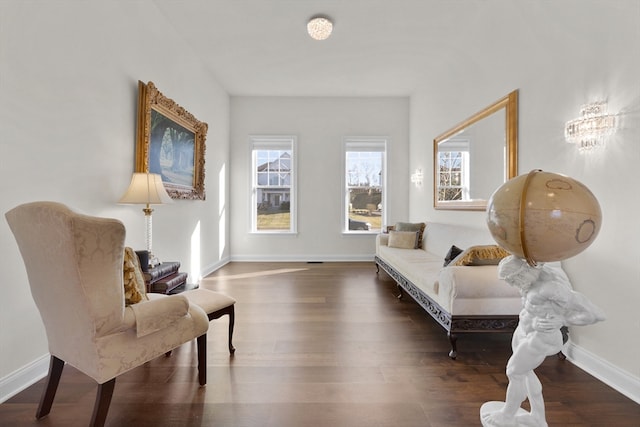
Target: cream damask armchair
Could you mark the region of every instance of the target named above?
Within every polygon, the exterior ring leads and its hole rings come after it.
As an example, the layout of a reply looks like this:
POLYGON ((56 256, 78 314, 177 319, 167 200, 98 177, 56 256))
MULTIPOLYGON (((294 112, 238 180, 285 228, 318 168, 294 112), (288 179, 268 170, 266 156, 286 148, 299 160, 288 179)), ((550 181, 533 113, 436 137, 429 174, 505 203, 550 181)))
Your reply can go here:
POLYGON ((105 422, 117 376, 165 353, 197 337, 199 382, 203 386, 206 382, 206 334, 210 321, 203 310, 180 295, 167 296, 159 295, 130 306, 125 305, 123 282, 123 268, 125 229, 119 220, 87 216, 74 212, 62 204, 51 202, 34 202, 21 205, 6 213, 6 218, 15 237, 25 265, 32 294, 45 326, 51 358, 47 384, 35 417, 40 418, 49 414, 64 364, 68 363, 95 380, 99 384, 91 422, 92 426, 102 426, 105 422))

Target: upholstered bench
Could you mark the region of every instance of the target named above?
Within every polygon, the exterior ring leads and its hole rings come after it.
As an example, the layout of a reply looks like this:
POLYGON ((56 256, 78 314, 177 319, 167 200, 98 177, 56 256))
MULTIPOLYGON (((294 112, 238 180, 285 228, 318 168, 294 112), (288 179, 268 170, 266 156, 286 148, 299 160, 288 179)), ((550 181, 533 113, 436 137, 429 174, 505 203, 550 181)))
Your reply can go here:
MULTIPOLYGON (((232 343, 235 316, 235 312, 234 308, 235 300, 229 296, 209 290, 203 289, 195 289, 180 293, 180 295, 186 297, 190 305, 199 306, 207 315, 209 321, 216 319, 228 313, 229 317, 229 325, 228 348, 231 356, 233 356, 235 349, 232 343)), ((198 354, 199 380, 201 385, 206 384, 206 340, 197 339, 198 354)), ((162 294, 151 294, 148 296, 152 299, 160 298, 169 296, 162 294)), ((172 350, 165 353, 168 358, 171 354, 172 350)))
MULTIPOLYGON (((186 297, 189 303, 199 307, 207 314, 209 321, 219 318, 225 314, 229 315, 229 324, 228 345, 229 353, 233 356, 235 349, 232 342, 235 318, 235 311, 234 307, 236 300, 224 294, 205 289, 198 288, 180 293, 182 296, 186 297)), ((206 347, 201 348, 202 342, 198 340, 198 366, 206 366, 206 347)), ((206 384, 206 367, 199 371, 200 385, 206 384)), ((170 356, 173 351, 168 351, 165 356, 170 356)), ((154 294, 161 297, 166 296, 161 294, 154 294)))
POLYGON ((404 224, 404 231, 399 231, 397 226, 387 234, 379 234, 376 239, 375 263, 396 281, 401 292, 405 291, 446 330, 451 346, 450 357, 455 359, 457 355, 457 335, 465 333, 492 332, 512 333, 518 323, 518 315, 523 307, 519 290, 498 278, 498 263, 503 255, 486 258, 479 256, 486 248, 491 254, 496 245, 486 228, 474 228, 449 224, 428 223, 421 237, 421 224, 404 224), (452 246, 464 248, 458 256, 451 254, 452 260, 445 260, 453 250, 452 246), (415 228, 408 230, 409 225, 415 228))
MULTIPOLYGON (((235 352, 232 342, 235 318, 235 299, 227 295, 209 290, 200 288, 181 292, 180 294, 187 298, 190 304, 198 306, 207 314, 209 321, 219 318, 224 315, 229 315, 229 327, 228 348, 231 355, 235 352)), ((123 274, 125 304, 128 306, 144 300, 161 298, 168 296, 157 293, 147 293, 139 258, 132 248, 125 247, 123 274)), ((172 352, 167 352, 168 356, 172 352)))
POLYGON ((209 320, 217 319, 224 315, 229 315, 229 325, 228 348, 231 355, 236 351, 232 343, 235 318, 235 311, 234 306, 236 301, 231 296, 205 289, 200 288, 198 289, 190 290, 180 293, 189 300, 189 302, 198 306, 206 312, 209 320))

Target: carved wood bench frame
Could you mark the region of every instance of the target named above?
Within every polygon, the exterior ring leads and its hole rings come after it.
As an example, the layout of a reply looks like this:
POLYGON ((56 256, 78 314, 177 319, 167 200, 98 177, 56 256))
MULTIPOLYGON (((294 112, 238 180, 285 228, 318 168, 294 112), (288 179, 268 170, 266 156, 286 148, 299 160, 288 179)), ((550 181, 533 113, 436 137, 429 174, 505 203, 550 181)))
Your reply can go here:
POLYGON ((446 330, 451 346, 449 356, 454 360, 457 356, 457 338, 459 334, 466 333, 513 333, 518 324, 519 319, 517 315, 469 315, 453 316, 438 304, 428 295, 382 259, 376 255, 374 259, 377 269, 376 274, 379 273, 380 267, 391 277, 396 281, 400 293, 398 297, 400 300, 405 292, 409 294, 418 304, 446 330))

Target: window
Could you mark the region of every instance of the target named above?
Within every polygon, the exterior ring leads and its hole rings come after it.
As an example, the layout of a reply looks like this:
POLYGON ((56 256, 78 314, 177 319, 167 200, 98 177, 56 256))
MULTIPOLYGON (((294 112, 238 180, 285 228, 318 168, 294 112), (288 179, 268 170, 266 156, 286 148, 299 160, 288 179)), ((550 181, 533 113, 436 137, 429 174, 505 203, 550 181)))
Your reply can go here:
POLYGON ((385 221, 386 144, 387 140, 383 138, 347 138, 344 145, 345 149, 344 176, 344 223, 343 227, 344 231, 357 233, 366 232, 380 232, 385 221))
POLYGON ((281 137, 251 137, 252 153, 252 199, 251 203, 252 211, 252 232, 294 233, 296 229, 295 164, 295 136, 283 136, 281 137))
POLYGON ((444 201, 463 200, 469 200, 469 140, 449 140, 438 145, 438 180, 437 184, 438 200, 444 201))

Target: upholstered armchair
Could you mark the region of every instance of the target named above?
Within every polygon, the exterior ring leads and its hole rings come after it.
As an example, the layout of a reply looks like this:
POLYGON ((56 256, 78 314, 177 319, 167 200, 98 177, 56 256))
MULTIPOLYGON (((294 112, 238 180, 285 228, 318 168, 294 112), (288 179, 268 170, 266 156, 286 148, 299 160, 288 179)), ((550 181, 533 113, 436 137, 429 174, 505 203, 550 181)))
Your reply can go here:
POLYGON ((50 202, 35 202, 18 206, 5 214, 16 240, 26 268, 31 292, 45 326, 51 358, 47 384, 35 417, 42 418, 50 411, 64 364, 68 363, 95 380, 99 384, 91 424, 98 427, 104 424, 114 388, 116 377, 197 337, 199 381, 202 386, 206 383, 206 334, 210 321, 203 310, 180 295, 167 296, 155 295, 136 304, 125 305, 123 270, 125 228, 119 220, 87 216, 75 212, 61 204, 50 202))

